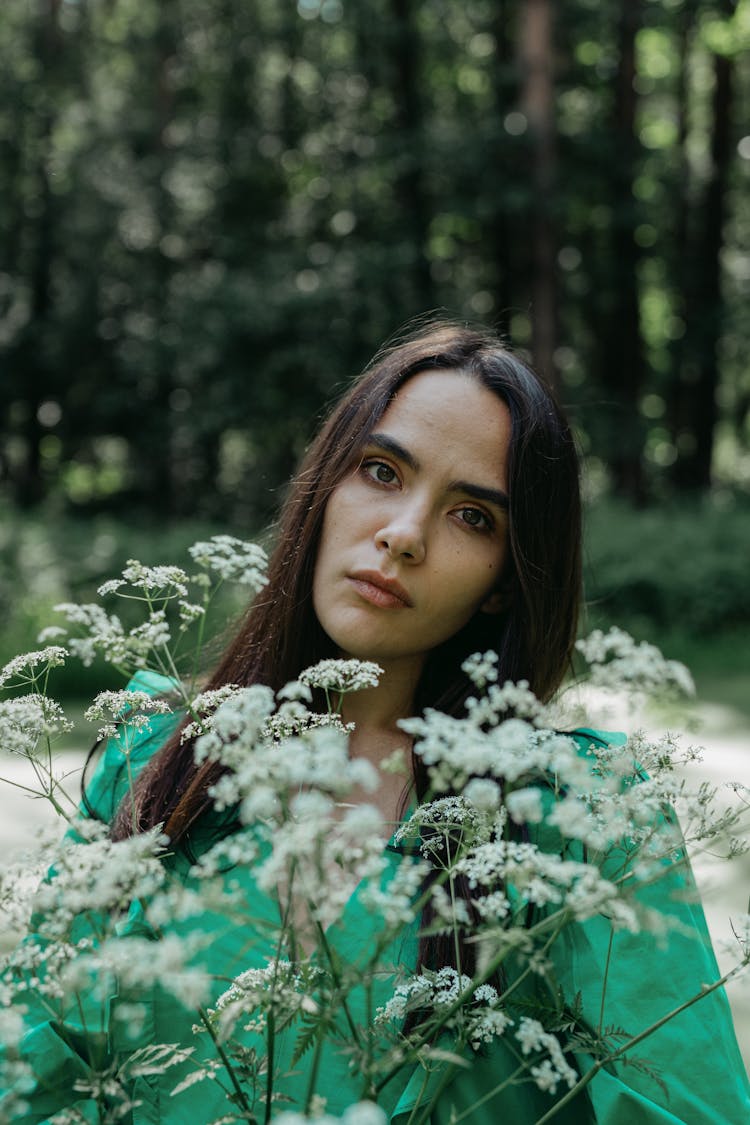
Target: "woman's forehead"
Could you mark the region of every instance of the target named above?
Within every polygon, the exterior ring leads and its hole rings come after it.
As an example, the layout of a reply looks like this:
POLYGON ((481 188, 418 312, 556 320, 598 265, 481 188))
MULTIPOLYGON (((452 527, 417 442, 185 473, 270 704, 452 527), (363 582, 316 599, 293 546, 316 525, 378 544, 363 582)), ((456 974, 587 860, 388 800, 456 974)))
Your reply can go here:
POLYGON ((511 431, 510 411, 504 401, 472 376, 460 371, 438 369, 421 372, 410 379, 399 389, 379 421, 373 428, 374 434, 396 442, 415 462, 433 461, 438 454, 454 474, 463 468, 493 478, 492 485, 507 487, 506 467, 511 431), (498 481, 499 471, 503 479, 498 481))

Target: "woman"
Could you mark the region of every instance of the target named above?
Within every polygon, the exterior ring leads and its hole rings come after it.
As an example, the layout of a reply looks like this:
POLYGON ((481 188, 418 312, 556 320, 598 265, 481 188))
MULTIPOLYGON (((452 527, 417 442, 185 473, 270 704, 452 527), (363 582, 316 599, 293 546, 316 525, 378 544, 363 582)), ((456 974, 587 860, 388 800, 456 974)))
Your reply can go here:
MULTIPOLYGON (((351 724, 350 753, 375 763, 410 754, 411 742, 398 722, 429 707, 460 717, 474 688, 460 665, 472 652, 497 651, 499 682, 527 680, 540 700, 549 700, 568 669, 576 631, 580 589, 580 516, 576 454, 568 426, 544 384, 492 334, 449 323, 432 323, 382 351, 342 399, 310 448, 282 512, 269 578, 207 686, 266 684, 276 692, 322 658, 343 656, 377 661, 383 671, 377 687, 346 697, 341 718, 351 724)), ((608 1066, 557 1115, 555 1120, 613 1125, 742 1121, 749 1106, 725 1000, 718 993, 653 1038, 656 1065, 665 1069, 670 1093, 634 1068, 608 1066), (672 1062, 674 1035, 695 1042, 690 1080, 681 1080, 672 1062)), ((89 813, 111 823, 114 841, 162 825, 174 850, 173 871, 190 888, 190 863, 226 825, 213 809, 212 789, 225 768, 215 761, 195 761, 193 740, 154 719, 155 736, 135 743, 128 763, 142 768, 132 794, 124 797, 122 757, 111 743, 87 791, 89 813)), ((515 1056, 501 1041, 463 1067, 430 1075, 417 1065, 392 1076, 378 1100, 394 1122, 520 1122, 541 1121, 554 1102, 537 1084, 512 1082, 515 1056)), ((664 973, 665 957, 682 959, 697 982, 718 976, 701 917, 685 905, 684 920, 699 931, 699 942, 677 933, 666 956, 647 935, 618 939, 629 968, 622 992, 609 990, 607 1022, 644 1028, 674 1005, 654 990, 664 973)), ((102 1098, 91 1091, 90 1067, 72 1022, 61 1028, 39 1020, 28 1049, 51 1060, 31 1097, 30 1121, 42 1121, 64 1105, 85 1120, 99 1120, 102 1098)), ((130 1088, 132 1122, 212 1121, 228 1106, 224 1088, 211 1077, 172 1098, 174 1073, 134 1076, 130 1088)), ((551 954, 557 978, 570 1001, 578 992, 588 1013, 602 993, 610 931, 605 918, 576 926, 551 954)), ((162 930, 182 934, 192 929, 212 941, 206 967, 226 979, 270 957, 262 935, 239 935, 208 910, 198 919, 169 919, 162 930)), ((413 927, 385 955, 412 968, 454 966, 473 974, 476 945, 433 934, 429 907, 422 916, 422 935, 413 927)), ((148 1011, 128 1051, 162 1041, 190 1043, 190 1014, 156 986, 151 997, 135 997, 148 1011)), ((318 1092, 335 1113, 357 1099, 359 1088, 334 1041, 316 1059, 318 1092)), ((386 774, 374 798, 387 822, 398 822, 408 804, 424 800, 429 784, 422 761, 412 756, 409 785, 396 774, 386 774)), ((357 889, 332 940, 343 963, 355 960, 376 932, 357 905, 357 889)), ((307 1065, 289 1043, 276 1045, 275 1064, 287 1073, 284 1088, 302 1110, 311 1087, 307 1065)), ((235 867, 230 874, 255 910, 272 918, 274 905, 254 881, 252 868, 235 867)), ((134 900, 127 925, 134 936, 155 936, 142 905, 134 900)), ((98 1026, 115 1052, 118 1025, 110 1012, 98 1026)), ((136 684, 154 693, 169 684, 146 674, 136 684)), ((470 888, 459 878, 455 883, 470 913, 470 888)), ((598 737, 581 731, 582 749, 598 737)))

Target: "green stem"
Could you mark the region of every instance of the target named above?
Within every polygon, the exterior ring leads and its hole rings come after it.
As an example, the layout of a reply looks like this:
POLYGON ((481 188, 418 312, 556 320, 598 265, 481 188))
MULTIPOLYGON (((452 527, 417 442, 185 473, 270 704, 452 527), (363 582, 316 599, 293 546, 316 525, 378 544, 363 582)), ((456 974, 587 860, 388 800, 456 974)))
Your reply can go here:
POLYGON ((321 1021, 318 1030, 316 1038, 316 1044, 308 1081, 305 1103, 305 1114, 309 1115, 311 1111, 312 1100, 313 1100, 325 1037, 330 1022, 326 1019, 321 1021))
POLYGON ((362 1048, 359 1030, 353 1020, 341 981, 326 934, 320 922, 316 922, 319 941, 328 962, 331 975, 337 994, 340 998, 341 1007, 344 1014, 357 1047, 362 1048))
POLYGON ((505 1089, 508 1085, 512 1084, 520 1077, 528 1065, 523 1062, 512 1074, 485 1094, 468 1108, 451 1118, 451 1125, 456 1125, 480 1107, 495 1097, 505 1089))
POLYGON ((238 1104, 248 1115, 246 1119, 250 1125, 258 1125, 258 1122, 249 1105, 245 1094, 240 1085, 231 1063, 211 1024, 209 1019, 204 1009, 200 1007, 199 1012, 200 1019, 210 1036, 222 1062, 226 1069, 238 1100, 238 1104))
POLYGON ((429 1080, 429 1071, 425 1070, 425 1071, 422 1083, 417 1099, 408 1119, 406 1125, 413 1125, 414 1117, 418 1109, 429 1080))
POLYGON ((597 1029, 597 1034, 601 1036, 604 1019, 605 1000, 614 938, 614 928, 611 926, 604 971, 599 1019, 597 1029))
POLYGON ((268 1018, 267 1056, 266 1088, 264 1121, 265 1125, 270 1125, 273 1102, 272 1096, 273 1092, 273 1072, 275 1041, 275 1024, 273 1014, 274 1013, 270 1012, 268 1018))

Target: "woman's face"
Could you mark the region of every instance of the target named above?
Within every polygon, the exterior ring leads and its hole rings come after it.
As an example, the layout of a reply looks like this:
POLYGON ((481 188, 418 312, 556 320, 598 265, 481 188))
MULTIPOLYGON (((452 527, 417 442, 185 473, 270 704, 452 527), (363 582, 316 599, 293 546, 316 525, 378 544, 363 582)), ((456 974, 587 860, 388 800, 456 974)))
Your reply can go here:
POLYGON ((496 590, 507 554, 507 459, 511 430, 509 410, 498 397, 470 376, 459 372, 436 370, 417 374, 402 387, 366 441, 360 464, 341 481, 328 499, 314 577, 312 601, 320 624, 343 655, 378 661, 387 669, 407 665, 415 672, 430 651, 459 631, 480 608, 492 613, 501 607, 496 590))

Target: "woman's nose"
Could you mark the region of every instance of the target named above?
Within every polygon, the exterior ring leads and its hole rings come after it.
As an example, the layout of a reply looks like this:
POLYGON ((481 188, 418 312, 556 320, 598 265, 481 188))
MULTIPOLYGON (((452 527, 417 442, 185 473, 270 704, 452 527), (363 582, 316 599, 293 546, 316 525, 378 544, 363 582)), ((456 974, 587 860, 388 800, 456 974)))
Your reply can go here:
POLYGON ((392 558, 405 560, 410 562, 419 563, 424 560, 426 552, 425 530, 423 522, 415 512, 412 516, 402 512, 400 517, 395 518, 375 534, 375 541, 378 549, 386 551, 392 558))

